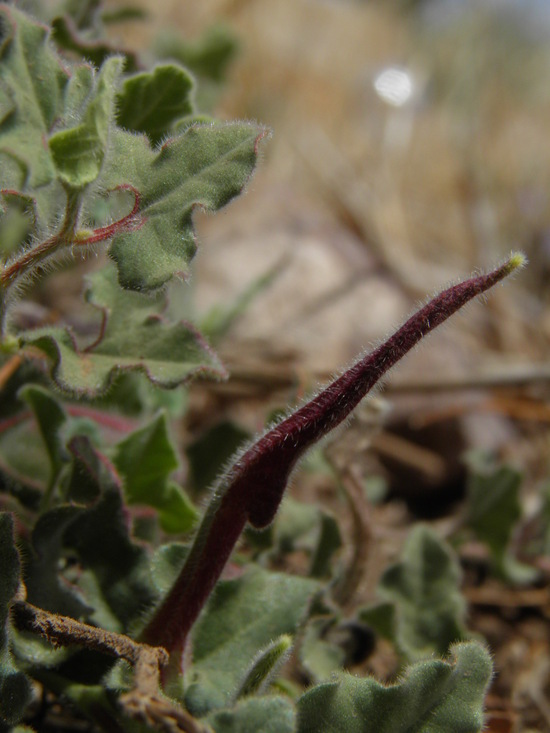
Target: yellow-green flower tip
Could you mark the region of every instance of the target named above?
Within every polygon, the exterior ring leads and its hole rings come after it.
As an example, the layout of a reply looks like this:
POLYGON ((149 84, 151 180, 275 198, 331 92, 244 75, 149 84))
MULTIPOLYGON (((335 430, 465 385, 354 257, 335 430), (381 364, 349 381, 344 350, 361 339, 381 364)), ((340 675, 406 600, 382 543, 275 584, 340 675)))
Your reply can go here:
POLYGON ((505 267, 508 273, 508 274, 518 269, 522 268, 526 265, 528 261, 526 256, 521 252, 513 252, 505 264, 505 267))

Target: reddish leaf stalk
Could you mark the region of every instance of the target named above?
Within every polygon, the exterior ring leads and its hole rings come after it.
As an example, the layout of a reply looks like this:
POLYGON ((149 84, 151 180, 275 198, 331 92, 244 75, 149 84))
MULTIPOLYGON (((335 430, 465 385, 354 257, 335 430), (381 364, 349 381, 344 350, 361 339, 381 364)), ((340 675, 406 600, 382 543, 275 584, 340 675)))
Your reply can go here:
POLYGON ((143 226, 143 220, 139 219, 140 196, 138 191, 132 186, 124 184, 113 190, 130 190, 134 195, 135 201, 131 212, 120 219, 106 226, 91 231, 85 237, 75 232, 76 223, 67 215, 66 220, 59 232, 35 246, 25 251, 16 259, 6 265, 0 272, 0 286, 5 287, 9 286, 18 278, 37 266, 41 262, 65 247, 79 247, 105 241, 122 232, 135 230, 143 226))
POLYGON ((228 471, 219 481, 184 565, 172 588, 143 633, 143 640, 149 644, 163 646, 171 655, 171 672, 179 671, 188 634, 215 585, 247 521, 257 528, 266 527, 273 521, 292 470, 305 451, 345 420, 351 412, 387 371, 412 349, 419 341, 473 298, 489 289, 526 262, 522 255, 514 254, 501 266, 488 274, 475 276, 440 293, 410 318, 387 340, 370 353, 364 356, 312 399, 269 430, 250 447, 240 454, 228 471))

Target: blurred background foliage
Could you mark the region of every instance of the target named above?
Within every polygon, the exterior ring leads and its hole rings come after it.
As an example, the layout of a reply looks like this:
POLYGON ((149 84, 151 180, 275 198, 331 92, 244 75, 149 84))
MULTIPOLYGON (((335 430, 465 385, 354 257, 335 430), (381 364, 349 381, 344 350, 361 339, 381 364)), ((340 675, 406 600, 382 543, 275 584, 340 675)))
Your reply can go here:
MULTIPOLYGON (((262 180, 269 177, 331 205, 402 278, 415 291, 422 293, 439 285, 440 277, 487 264, 511 248, 523 248, 533 263, 526 276, 532 284, 530 295, 546 298, 545 285, 550 262, 548 188, 550 148, 546 139, 550 97, 547 75, 550 62, 550 10, 545 2, 470 2, 458 0, 367 2, 312 0, 205 0, 199 4, 143 0, 133 3, 146 11, 148 22, 109 26, 117 40, 122 32, 133 49, 155 48, 190 65, 197 75, 218 84, 227 77, 217 96, 208 95, 209 111, 223 118, 254 118, 271 126, 276 134, 267 151, 262 180), (166 28, 178 29, 190 41, 178 47, 166 28)), ((524 326, 531 331, 532 311, 524 326)))
MULTIPOLYGON (((467 449, 487 450, 500 459, 518 461, 529 477, 524 499, 534 512, 541 504, 540 486, 548 474, 550 405, 549 400, 550 146, 547 133, 550 116, 550 6, 545 1, 482 0, 204 0, 200 3, 181 3, 176 0, 133 0, 137 21, 107 24, 110 39, 137 52, 143 59, 173 57, 189 64, 200 83, 199 111, 225 119, 255 119, 274 130, 248 194, 217 217, 196 216, 201 241, 192 301, 203 320, 237 303, 216 343, 233 376, 227 385, 204 385, 203 402, 190 419, 191 429, 209 429, 214 421, 235 418, 249 431, 260 429, 264 416, 306 392, 368 345, 386 335, 425 295, 475 268, 486 268, 515 248, 526 252, 530 267, 488 299, 488 306, 476 304, 412 356, 389 381, 391 407, 384 431, 372 439, 378 469, 411 507, 418 495, 439 507, 465 494, 465 473, 462 456, 467 449)), ((115 22, 123 2, 108 0, 106 17, 115 22)), ((358 415, 357 446, 370 418, 358 415)))

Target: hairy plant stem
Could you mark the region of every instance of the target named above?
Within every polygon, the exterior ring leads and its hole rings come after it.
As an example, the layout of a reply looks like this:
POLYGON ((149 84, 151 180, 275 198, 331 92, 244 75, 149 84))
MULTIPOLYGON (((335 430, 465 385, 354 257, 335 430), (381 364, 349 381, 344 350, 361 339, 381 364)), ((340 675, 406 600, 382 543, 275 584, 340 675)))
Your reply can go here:
POLYGON ((138 664, 142 655, 147 652, 153 655, 157 661, 157 666, 163 666, 168 662, 165 650, 159 647, 151 648, 139 643, 124 635, 112 632, 83 623, 71 618, 47 612, 25 601, 15 601, 12 606, 12 618, 17 628, 22 631, 27 631, 41 636, 54 646, 70 646, 79 645, 118 658, 122 658, 134 665, 138 664))
POLYGON ((67 200, 64 219, 59 231, 47 239, 25 251, 19 256, 0 269, 0 342, 6 337, 6 319, 9 300, 9 291, 16 282, 28 275, 42 262, 66 248, 86 246, 111 239, 119 232, 132 230, 138 228, 141 224, 138 214, 140 201, 139 193, 135 188, 129 185, 120 185, 116 190, 130 190, 134 195, 134 205, 130 213, 118 220, 106 226, 90 231, 79 232, 78 227, 82 203, 82 192, 66 187, 67 200))
POLYGON ((81 206, 80 193, 66 188, 67 200, 64 219, 58 232, 39 244, 25 251, 21 255, 6 266, 0 275, 0 284, 6 288, 11 286, 18 279, 26 275, 31 270, 63 246, 73 242, 81 206))
POLYGON ((39 244, 26 250, 18 257, 4 267, 0 273, 0 336, 2 339, 5 335, 7 308, 9 299, 9 291, 16 281, 27 275, 43 261, 55 253, 62 247, 72 243, 78 222, 81 208, 81 193, 66 187, 66 194, 67 198, 64 219, 58 232, 39 244))
POLYGON ((163 646, 170 654, 170 676, 180 673, 186 643, 190 630, 216 583, 247 521, 257 528, 267 527, 275 516, 291 472, 305 451, 341 423, 388 370, 412 349, 419 341, 473 298, 489 289, 524 263, 523 255, 512 255, 508 261, 488 274, 475 276, 440 293, 410 318, 386 341, 359 360, 311 400, 274 426, 237 457, 230 469, 219 481, 183 567, 173 586, 145 629, 141 637, 149 644, 163 646))

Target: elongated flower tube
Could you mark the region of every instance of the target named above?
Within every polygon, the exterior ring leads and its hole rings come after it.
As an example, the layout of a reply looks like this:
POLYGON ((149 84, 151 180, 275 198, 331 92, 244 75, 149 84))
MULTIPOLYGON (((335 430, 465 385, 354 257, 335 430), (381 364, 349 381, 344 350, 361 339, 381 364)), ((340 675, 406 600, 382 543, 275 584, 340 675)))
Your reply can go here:
POLYGON ((339 425, 383 376, 425 336, 472 299, 488 290, 526 262, 523 254, 513 254, 506 262, 488 274, 478 275, 450 287, 432 299, 412 316, 391 336, 379 346, 364 356, 309 401, 278 423, 237 456, 230 468, 219 480, 184 565, 172 588, 153 616, 143 633, 143 638, 147 643, 165 647, 170 654, 173 671, 180 667, 187 638, 190 630, 216 583, 247 521, 256 528, 267 527, 274 519, 292 470, 305 451, 339 425))

